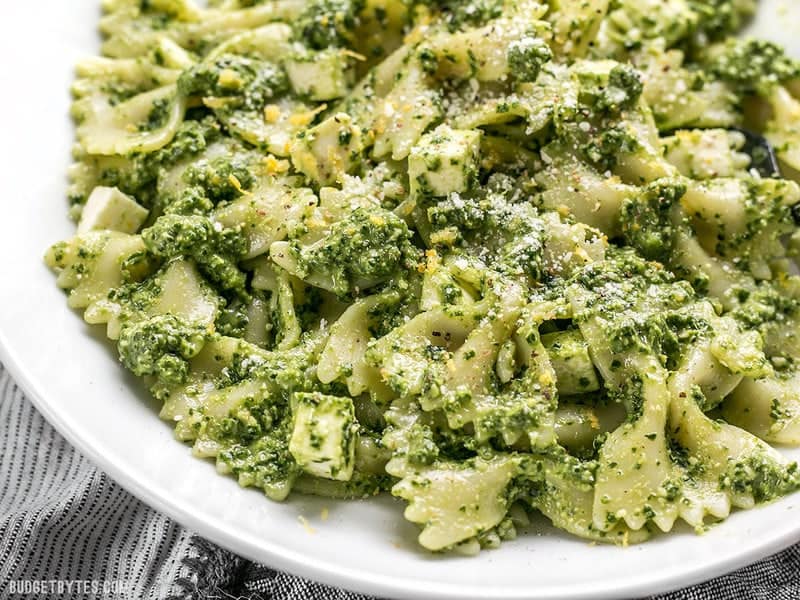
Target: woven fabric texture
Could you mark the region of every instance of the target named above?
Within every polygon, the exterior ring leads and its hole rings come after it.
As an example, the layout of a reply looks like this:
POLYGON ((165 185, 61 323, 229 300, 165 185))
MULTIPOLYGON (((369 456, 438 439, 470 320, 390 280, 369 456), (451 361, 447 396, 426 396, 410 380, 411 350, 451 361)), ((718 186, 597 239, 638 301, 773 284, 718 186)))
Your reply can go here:
MULTIPOLYGON (((365 596, 332 588, 253 563, 212 544, 135 499, 70 446, 31 405, 0 365, 0 566, 0 600, 39 598, 85 598, 171 600, 245 599, 250 600, 367 600, 365 596)), ((762 562, 704 584, 652 599, 656 600, 800 600, 800 544, 762 562)))

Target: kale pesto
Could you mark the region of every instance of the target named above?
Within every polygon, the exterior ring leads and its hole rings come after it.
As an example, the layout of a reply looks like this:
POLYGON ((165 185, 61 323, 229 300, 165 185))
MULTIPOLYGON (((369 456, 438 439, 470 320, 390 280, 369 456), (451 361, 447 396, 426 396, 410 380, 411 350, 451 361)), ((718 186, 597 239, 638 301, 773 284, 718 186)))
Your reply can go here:
POLYGON ((419 543, 429 551, 476 552, 515 538, 527 512, 538 511, 560 529, 592 541, 627 545, 670 530, 680 519, 699 531, 731 513, 800 489, 800 472, 774 446, 800 444, 800 220, 800 63, 772 42, 736 37, 757 6, 753 0, 616 0, 609 2, 510 0, 326 0, 274 3, 258 0, 117 1, 104 3, 102 59, 81 62, 73 89, 77 141, 68 194, 77 234, 51 247, 45 257, 72 308, 81 309, 86 323, 103 326, 124 367, 144 380, 180 439, 224 473, 280 502, 296 491, 349 500, 389 492, 407 503, 405 517, 420 526, 419 543), (764 157, 750 156, 746 126, 777 159, 785 177, 760 170, 764 157))

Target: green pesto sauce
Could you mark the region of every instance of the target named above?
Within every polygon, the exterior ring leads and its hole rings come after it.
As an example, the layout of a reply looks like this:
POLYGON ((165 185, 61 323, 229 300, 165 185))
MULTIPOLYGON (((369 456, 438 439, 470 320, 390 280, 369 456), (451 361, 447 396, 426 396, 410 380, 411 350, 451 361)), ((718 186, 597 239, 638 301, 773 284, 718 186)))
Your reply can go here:
MULTIPOLYGON (((782 463, 749 437, 740 456, 722 447, 719 465, 680 445, 671 397, 658 399, 665 426, 636 431, 653 414, 653 380, 670 387, 689 359, 710 361, 714 386, 698 376, 681 393, 702 419, 727 414, 729 399, 716 386, 740 381, 790 386, 800 364, 800 288, 788 264, 800 253, 796 184, 756 175, 733 128, 748 126, 753 105, 797 98, 800 64, 771 42, 734 37, 756 8, 750 0, 615 0, 595 10, 595 3, 561 2, 558 9, 521 0, 312 0, 302 4, 211 0, 209 10, 152 1, 107 3, 103 47, 108 74, 83 64, 74 89, 78 137, 68 196, 82 233, 51 248, 46 258, 73 305, 92 323, 106 325, 124 367, 145 380, 181 439, 193 443, 196 454, 216 460, 218 470, 281 501, 292 491, 356 499, 388 491, 408 501, 427 549, 492 548, 518 535, 519 510, 539 510, 558 526, 584 538, 626 544, 659 522, 658 505, 691 502, 687 490, 700 483, 732 497, 767 502, 800 488, 797 464, 782 463), (603 513, 616 494, 599 495, 620 472, 647 472, 652 451, 672 469, 642 505, 626 507, 645 522, 634 531, 624 511, 603 513), (728 155, 704 157, 704 147, 663 147, 685 130, 696 135, 718 129, 728 155), (732 180, 742 194, 733 199, 713 196, 716 179, 732 180), (98 125, 126 151, 98 154, 98 125), (688 211, 689 201, 703 195, 729 210, 688 211), (138 203, 142 226, 126 229, 120 213, 138 203), (558 427, 569 426, 584 443, 573 452, 558 427), (138 106, 137 120, 120 112, 126 106, 138 106), (108 231, 94 232, 92 221, 112 224, 108 231), (156 89, 161 100, 135 104, 156 89)), ((751 408, 777 429, 797 418, 797 397, 756 398, 731 424, 753 430, 751 408)), ((797 132, 774 119, 764 126, 781 160, 789 160, 797 132)))

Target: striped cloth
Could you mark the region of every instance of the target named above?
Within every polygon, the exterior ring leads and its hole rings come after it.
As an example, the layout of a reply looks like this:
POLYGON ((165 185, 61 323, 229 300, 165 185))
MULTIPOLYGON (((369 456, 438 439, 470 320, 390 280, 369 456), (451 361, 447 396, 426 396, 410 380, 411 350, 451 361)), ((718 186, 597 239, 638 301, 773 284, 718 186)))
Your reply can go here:
MULTIPOLYGON (((367 600, 364 596, 332 588, 283 573, 243 559, 208 542, 138 501, 73 449, 30 404, 0 365, 0 492, 0 598, 109 598, 163 600, 206 600, 221 598, 292 600, 367 600)), ((653 600, 800 600, 800 544, 769 559, 732 574, 653 600)))

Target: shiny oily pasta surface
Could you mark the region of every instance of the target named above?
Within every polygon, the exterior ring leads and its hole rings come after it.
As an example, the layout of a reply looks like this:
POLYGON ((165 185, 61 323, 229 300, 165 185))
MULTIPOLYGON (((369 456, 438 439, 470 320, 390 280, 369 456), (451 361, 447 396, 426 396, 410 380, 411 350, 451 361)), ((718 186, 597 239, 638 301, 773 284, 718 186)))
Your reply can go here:
POLYGON ((104 0, 101 55, 80 62, 72 89, 76 137, 68 200, 78 233, 45 254, 71 307, 82 310, 86 322, 105 327, 123 366, 144 379, 180 439, 224 473, 280 502, 294 491, 347 499, 389 492, 405 502, 405 518, 420 526, 419 544, 431 551, 475 552, 513 538, 536 511, 575 537, 622 544, 638 542, 683 520, 698 531, 740 509, 777 498, 800 488, 800 472, 774 447, 800 444, 800 280, 794 273, 800 246, 797 173, 800 168, 800 65, 771 43, 736 36, 757 5, 747 0, 466 0, 218 0, 202 7, 189 0, 104 0), (747 154, 743 129, 762 134, 775 149, 783 176, 753 168, 765 158, 747 154))

